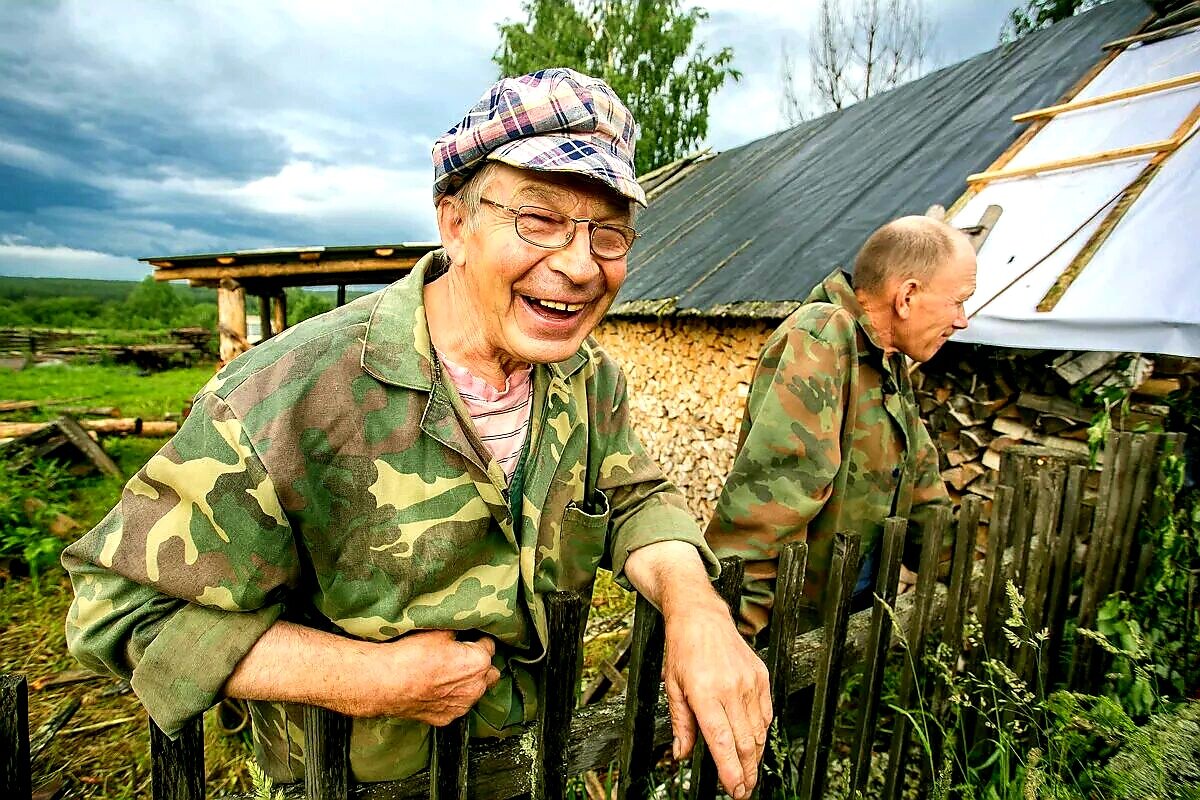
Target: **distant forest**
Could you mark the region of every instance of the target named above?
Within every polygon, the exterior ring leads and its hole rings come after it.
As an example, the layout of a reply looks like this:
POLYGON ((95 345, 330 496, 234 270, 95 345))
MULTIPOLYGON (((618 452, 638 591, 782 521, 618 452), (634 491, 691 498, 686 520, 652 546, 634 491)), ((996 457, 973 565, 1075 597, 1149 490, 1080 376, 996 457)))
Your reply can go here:
MULTIPOLYGON (((216 290, 156 281, 149 275, 140 282, 58 278, 0 277, 0 328, 63 328, 97 330, 168 330, 173 328, 197 326, 216 329, 216 290)), ((334 290, 321 291, 287 288, 289 325, 332 309, 335 302, 334 290)), ((247 309, 250 314, 258 314, 257 299, 248 298, 247 309)), ((352 299, 364 293, 351 291, 347 296, 352 299)))

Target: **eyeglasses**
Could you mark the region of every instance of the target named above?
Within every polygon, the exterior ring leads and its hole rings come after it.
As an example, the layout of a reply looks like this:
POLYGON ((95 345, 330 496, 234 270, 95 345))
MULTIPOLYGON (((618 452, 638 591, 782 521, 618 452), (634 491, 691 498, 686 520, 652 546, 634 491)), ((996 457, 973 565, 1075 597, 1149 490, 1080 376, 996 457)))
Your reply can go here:
POLYGON ((524 242, 547 249, 560 249, 570 244, 575 236, 578 223, 589 223, 590 252, 597 257, 604 259, 618 259, 624 257, 632 247, 634 240, 640 236, 633 228, 625 225, 598 222, 591 218, 573 218, 556 211, 532 205, 524 205, 514 208, 486 198, 481 198, 482 202, 513 214, 516 233, 524 242))

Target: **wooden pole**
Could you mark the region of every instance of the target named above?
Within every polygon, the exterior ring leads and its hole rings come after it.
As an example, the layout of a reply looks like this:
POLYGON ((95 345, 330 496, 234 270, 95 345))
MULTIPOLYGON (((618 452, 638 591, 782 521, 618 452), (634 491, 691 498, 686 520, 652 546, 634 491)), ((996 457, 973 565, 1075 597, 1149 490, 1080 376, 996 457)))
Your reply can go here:
POLYGON ((220 356, 222 363, 227 363, 249 348, 247 333, 245 305, 245 291, 234 279, 223 278, 217 291, 218 309, 218 320, 220 336, 220 356))
MULTIPOLYGON (((803 588, 808 549, 806 541, 786 544, 780 555, 775 591, 775 600, 771 616, 766 664, 770 678, 771 699, 775 723, 779 732, 787 731, 790 715, 788 711, 790 664, 799 624, 798 606, 803 597, 803 588)), ((759 772, 758 794, 765 799, 779 795, 782 782, 781 777, 786 767, 777 757, 776 749, 769 744, 764 754, 764 762, 759 772)))
POLYGON ((346 284, 338 284, 336 288, 336 307, 340 307, 346 304, 346 284))
POLYGON ((170 739, 154 722, 150 721, 151 793, 153 800, 202 800, 205 796, 205 778, 202 717, 197 716, 185 725, 175 740, 170 739))
POLYGON ((1086 99, 1059 104, 1018 114, 1012 117, 1012 122, 1019 123, 1043 117, 1050 117, 1065 113, 1181 87, 1200 83, 1200 72, 1193 72, 1184 75, 1132 87, 1086 99))
POLYGON ((1021 177, 1036 174, 1094 165, 1151 154, 1169 152, 1178 147, 1179 143, 1176 139, 1164 139, 1141 144, 1112 149, 1096 153, 1025 166, 971 174, 966 180, 970 184, 1021 177))
POLYGON ((305 800, 346 800, 349 795, 350 783, 349 750, 351 719, 328 709, 315 706, 304 706, 305 764, 305 800))
POLYGON ((271 306, 271 300, 269 296, 264 294, 258 296, 259 304, 260 332, 260 341, 265 341, 271 337, 273 333, 271 306))
MULTIPOLYGON (((703 738, 698 736, 692 753, 691 764, 691 781, 689 793, 689 800, 711 800, 715 799, 718 780, 716 765, 703 738)), ((736 617, 744 575, 744 562, 739 558, 721 559, 721 573, 714 586, 717 592, 728 605, 736 617)))
POLYGON ((658 702, 665 641, 663 622, 660 612, 641 594, 637 597, 625 702, 625 735, 622 739, 619 764, 618 800, 643 800, 652 796, 654 788, 652 779, 657 759, 654 745, 655 725, 655 712, 658 702))
POLYGON ((280 292, 272 298, 272 329, 274 335, 282 332, 287 329, 287 300, 285 292, 280 292))
POLYGON ((430 800, 465 800, 468 796, 468 769, 469 713, 439 728, 433 729, 433 749, 430 766, 430 800))
POLYGON ((555 800, 566 797, 569 774, 569 747, 572 715, 574 709, 583 634, 588 612, 588 603, 575 592, 554 592, 545 596, 549 644, 541 676, 539 697, 541 702, 537 724, 537 751, 531 789, 532 800, 555 800))
POLYGON ((26 679, 23 675, 0 674, 0 795, 16 800, 32 797, 30 748, 28 734, 28 689, 26 679))

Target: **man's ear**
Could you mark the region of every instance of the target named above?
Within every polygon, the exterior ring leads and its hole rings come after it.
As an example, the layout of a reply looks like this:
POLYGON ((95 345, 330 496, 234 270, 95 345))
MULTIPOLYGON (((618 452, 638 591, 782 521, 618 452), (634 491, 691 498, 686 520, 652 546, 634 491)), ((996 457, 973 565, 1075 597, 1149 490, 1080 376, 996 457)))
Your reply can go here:
POLYGON ((900 283, 896 288, 893 297, 894 313, 900 319, 905 321, 909 320, 912 312, 912 301, 916 294, 920 291, 921 285, 919 281, 914 278, 909 278, 900 283))
POLYGON ((465 261, 466 221, 462 204, 456 198, 447 196, 440 199, 437 206, 437 222, 442 245, 451 263, 462 265, 465 261))

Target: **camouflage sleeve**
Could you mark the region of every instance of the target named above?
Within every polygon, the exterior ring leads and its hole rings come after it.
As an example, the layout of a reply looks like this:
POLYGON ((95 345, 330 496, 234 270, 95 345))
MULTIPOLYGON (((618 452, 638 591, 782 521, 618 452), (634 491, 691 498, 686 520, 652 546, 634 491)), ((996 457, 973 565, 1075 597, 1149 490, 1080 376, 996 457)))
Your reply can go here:
POLYGON ((687 541, 697 548, 711 578, 717 577, 719 567, 681 493, 663 474, 647 453, 629 422, 629 407, 626 382, 623 372, 607 355, 602 355, 602 363, 597 375, 596 409, 592 416, 596 431, 592 446, 595 452, 588 461, 598 460, 596 488, 605 495, 611 513, 609 545, 604 566, 610 566, 616 581, 626 589, 633 589, 624 575, 624 564, 630 553, 637 549, 660 541, 677 540, 687 541))
POLYGON ((190 719, 213 704, 236 665, 282 612, 282 594, 298 577, 298 558, 291 531, 272 484, 241 423, 223 401, 210 393, 201 397, 176 436, 126 484, 120 502, 98 526, 65 550, 62 558, 76 593, 66 621, 67 647, 86 666, 128 678, 152 719, 172 736, 190 719))
POLYGON ((739 630, 751 637, 767 626, 773 604, 778 555, 786 543, 806 540, 808 524, 828 502, 841 461, 841 436, 845 391, 851 365, 852 330, 821 337, 801 328, 792 328, 787 334, 770 340, 762 353, 753 378, 736 457, 707 532, 707 539, 719 557, 738 556, 745 560, 746 577, 739 617, 739 630))
MULTIPOLYGON (((904 564, 914 571, 918 570, 924 531, 928 529, 935 507, 950 505, 950 500, 945 484, 940 475, 938 451, 924 423, 919 420, 914 441, 915 470, 912 506, 909 516, 909 525, 905 541, 904 564)), ((943 544, 943 559, 948 558, 947 549, 952 542, 953 532, 952 527, 946 534, 943 544)))

